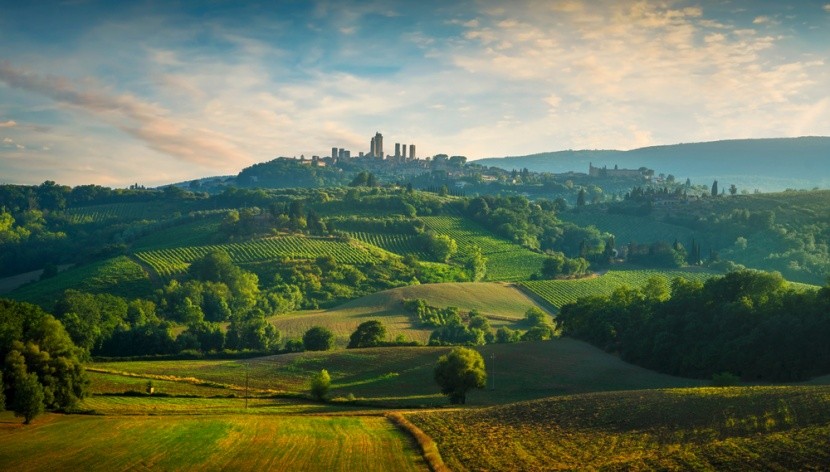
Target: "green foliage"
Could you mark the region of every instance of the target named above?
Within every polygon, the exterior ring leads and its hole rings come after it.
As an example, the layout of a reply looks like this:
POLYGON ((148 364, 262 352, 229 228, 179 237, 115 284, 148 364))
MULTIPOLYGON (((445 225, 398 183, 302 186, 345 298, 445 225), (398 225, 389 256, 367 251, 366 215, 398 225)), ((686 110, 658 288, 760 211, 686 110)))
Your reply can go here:
POLYGON ((18 376, 15 385, 15 394, 14 411, 16 416, 24 418, 24 424, 30 424, 32 420, 44 412, 45 407, 44 402, 44 390, 35 373, 25 373, 22 375, 18 376))
POLYGON ((3 377, 9 381, 7 392, 11 405, 18 405, 17 384, 30 381, 23 378, 31 374, 40 384, 42 395, 39 401, 49 408, 65 408, 73 406, 87 394, 88 382, 81 360, 84 352, 74 345, 61 324, 50 315, 32 305, 0 299, 0 318, 3 322, 0 326, 0 359, 3 359, 3 377))
POLYGON ((334 348, 335 340, 335 336, 332 331, 324 327, 318 326, 314 326, 306 331, 302 339, 305 350, 310 351, 326 351, 334 348))
MULTIPOLYGON (((228 347, 239 350, 246 349, 258 351, 272 352, 278 350, 280 341, 281 335, 274 325, 269 322, 262 311, 254 309, 246 313, 237 315, 233 317, 226 336, 226 343, 228 347)), ((219 344, 218 338, 215 344, 219 344)))
POLYGON ((324 400, 330 389, 331 383, 331 377, 326 369, 322 369, 319 373, 313 376, 310 383, 310 392, 313 399, 320 401, 324 400))
POLYGON ((377 346, 385 340, 387 332, 385 326, 379 320, 370 320, 360 324, 350 337, 350 340, 346 348, 355 348, 372 347, 377 346))
POLYGON ((424 233, 420 237, 423 250, 430 255, 433 260, 446 263, 457 251, 457 244, 455 240, 448 236, 443 234, 437 234, 430 231, 424 233))
POLYGON ((575 258, 567 258, 562 252, 553 252, 548 254, 542 265, 540 272, 542 278, 573 277, 583 276, 587 274, 589 265, 588 261, 581 257, 575 258))
POLYGON ((534 270, 534 265, 540 264, 544 257, 541 253, 534 252, 515 243, 495 235, 475 222, 465 218, 452 216, 430 216, 421 218, 425 223, 427 228, 437 233, 447 235, 454 240, 462 247, 468 247, 479 246, 482 255, 486 260, 486 275, 488 280, 524 280, 530 278, 534 270))
POLYGON ((686 279, 703 281, 716 275, 716 272, 693 270, 611 270, 599 277, 573 280, 550 280, 521 282, 521 286, 545 300, 555 307, 560 308, 566 304, 575 302, 578 298, 599 295, 608 295, 621 286, 642 287, 652 278, 656 276, 670 279, 680 277, 686 279))
POLYGON ((716 373, 712 375, 712 386, 719 387, 729 387, 736 386, 740 384, 740 378, 737 376, 728 372, 723 372, 721 373, 716 373))
POLYGON ((439 327, 450 324, 461 322, 459 310, 457 307, 452 307, 440 308, 431 306, 423 299, 405 299, 403 302, 404 308, 411 313, 415 314, 418 320, 423 326, 432 327, 439 327))
POLYGON ((486 384, 486 373, 484 360, 478 352, 467 348, 454 348, 450 353, 441 356, 436 363, 434 370, 434 377, 436 382, 441 388, 441 392, 449 397, 450 402, 454 404, 465 404, 467 392, 474 388, 484 388, 486 384))
POLYGON ((830 352, 823 341, 830 333, 830 287, 804 291, 789 288, 780 275, 750 271, 738 271, 700 283, 678 278, 672 282, 671 298, 666 297, 660 283, 648 283, 645 289, 618 288, 610 295, 584 298, 563 307, 558 317, 564 333, 587 341, 609 351, 617 352, 627 361, 672 374, 705 378, 721 372, 730 372, 742 378, 756 380, 795 381, 830 373, 830 352))

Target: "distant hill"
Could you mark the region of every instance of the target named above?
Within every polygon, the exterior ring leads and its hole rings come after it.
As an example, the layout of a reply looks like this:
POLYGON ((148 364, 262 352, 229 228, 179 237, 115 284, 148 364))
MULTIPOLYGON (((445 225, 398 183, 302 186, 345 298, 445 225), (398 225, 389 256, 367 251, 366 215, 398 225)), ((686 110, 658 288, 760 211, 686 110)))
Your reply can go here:
POLYGON ((478 159, 475 163, 509 170, 526 168, 531 171, 560 173, 573 172, 586 172, 590 162, 596 167, 649 168, 659 173, 672 174, 680 181, 690 178, 694 184, 709 184, 717 178, 722 189, 734 184, 740 189, 768 191, 783 190, 787 188, 830 188, 830 137, 800 137, 792 138, 732 140, 647 147, 627 151, 605 150, 590 150, 550 152, 524 156, 478 159))

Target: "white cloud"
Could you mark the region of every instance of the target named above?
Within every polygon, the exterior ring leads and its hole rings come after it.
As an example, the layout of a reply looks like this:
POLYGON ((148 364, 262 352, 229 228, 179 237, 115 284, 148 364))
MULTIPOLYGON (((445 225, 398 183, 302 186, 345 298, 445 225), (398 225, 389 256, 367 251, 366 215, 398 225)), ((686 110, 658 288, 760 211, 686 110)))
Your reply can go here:
POLYGON ((823 10, 827 12, 830 12, 830 4, 826 4, 823 6, 823 10))
POLYGON ((251 157, 245 155, 225 136, 220 132, 201 127, 198 123, 189 123, 185 120, 170 116, 170 111, 157 104, 148 102, 129 94, 110 94, 100 90, 83 89, 66 78, 53 76, 42 76, 27 70, 16 68, 6 61, 0 64, 0 80, 11 87, 21 89, 41 95, 91 114, 144 142, 149 148, 181 160, 219 169, 225 168, 228 161, 252 161, 251 157))
POLYGON ((18 124, 13 120, 8 120, 4 122, 0 122, 0 128, 9 128, 14 127, 18 124))

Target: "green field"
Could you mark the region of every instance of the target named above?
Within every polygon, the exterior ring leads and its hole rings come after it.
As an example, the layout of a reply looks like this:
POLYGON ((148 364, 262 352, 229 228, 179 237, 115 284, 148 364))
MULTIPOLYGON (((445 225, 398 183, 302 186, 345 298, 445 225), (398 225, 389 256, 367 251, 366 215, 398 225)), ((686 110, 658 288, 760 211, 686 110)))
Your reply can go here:
POLYGON ((543 299, 558 309, 565 304, 575 302, 578 298, 592 296, 609 295, 617 288, 622 286, 635 287, 642 287, 648 279, 656 276, 665 278, 669 283, 673 278, 680 277, 693 280, 705 280, 718 274, 714 272, 697 269, 654 270, 649 269, 641 270, 612 270, 600 276, 588 278, 569 280, 543 280, 520 282, 522 287, 543 299))
MULTIPOLYGON (((432 377, 433 366, 440 355, 449 351, 447 347, 399 347, 296 353, 246 360, 209 360, 118 362, 95 363, 93 367, 114 373, 123 372, 157 379, 176 380, 192 383, 209 382, 225 385, 231 391, 239 392, 244 386, 247 365, 249 387, 261 392, 281 392, 287 394, 306 394, 309 377, 321 369, 327 369, 332 377, 332 397, 346 397, 350 395, 382 405, 395 406, 433 406, 446 404, 446 398, 440 395, 432 377)), ((474 405, 502 404, 557 395, 599 391, 698 386, 705 382, 660 374, 625 363, 617 358, 583 342, 565 338, 544 342, 490 345, 477 348, 487 360, 496 388, 471 392, 467 401, 474 405)))
POLYGON ((579 226, 594 226, 602 232, 607 232, 615 235, 616 245, 621 246, 633 242, 640 244, 646 244, 659 241, 671 243, 676 240, 687 247, 693 238, 700 242, 702 236, 695 231, 685 227, 665 223, 644 217, 635 217, 628 215, 611 214, 604 212, 584 211, 566 212, 556 214, 561 220, 573 223, 579 226))
POLYGON ((93 293, 106 293, 129 298, 145 296, 153 292, 153 287, 147 274, 140 265, 125 255, 113 258, 95 262, 85 265, 73 267, 50 278, 23 286, 8 294, 7 297, 39 304, 51 310, 55 302, 67 288, 93 293))
POLYGON ((418 327, 416 318, 403 309, 403 299, 423 298, 432 306, 441 307, 454 306, 465 312, 476 309, 489 318, 492 326, 497 327, 522 319, 528 308, 540 305, 514 286, 502 283, 440 283, 407 286, 375 293, 346 303, 330 310, 272 316, 270 320, 287 338, 298 338, 309 328, 316 325, 325 326, 336 334, 340 345, 345 346, 350 335, 361 322, 373 319, 381 320, 387 328, 390 340, 401 334, 406 338, 426 343, 433 328, 418 327))
POLYGON ((283 258, 296 259, 312 259, 324 255, 331 255, 340 263, 360 263, 373 261, 374 257, 364 248, 358 245, 327 238, 311 238, 296 236, 281 236, 244 242, 202 246, 179 247, 149 251, 137 252, 136 256, 151 267, 162 277, 170 277, 186 270, 190 263, 213 250, 219 249, 228 252, 232 259, 236 264, 283 258))
POLYGON ((490 408, 405 414, 407 418, 435 440, 443 459, 452 470, 736 470, 823 470, 830 461, 827 441, 830 436, 830 387, 738 387, 617 392, 575 395, 490 408))
POLYGON ((427 228, 439 234, 447 235, 456 240, 460 251, 475 245, 480 247, 483 255, 487 258, 487 270, 486 279, 494 281, 510 281, 525 280, 540 269, 545 256, 527 249, 519 245, 497 236, 474 222, 460 217, 447 216, 421 217, 427 228))
POLYGON ((426 465, 410 439, 383 417, 371 416, 267 415, 250 414, 191 416, 71 416, 48 414, 29 427, 24 427, 8 413, 0 414, 0 462, 5 470, 99 470, 104 471, 134 469, 180 470, 318 470, 322 471, 387 470, 427 471, 426 465))

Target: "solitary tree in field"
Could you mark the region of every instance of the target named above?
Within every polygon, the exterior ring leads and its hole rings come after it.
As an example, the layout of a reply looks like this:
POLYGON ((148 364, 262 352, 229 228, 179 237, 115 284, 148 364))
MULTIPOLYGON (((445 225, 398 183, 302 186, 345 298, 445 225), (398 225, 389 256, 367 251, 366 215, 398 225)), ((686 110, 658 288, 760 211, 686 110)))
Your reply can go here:
POLYGON ((486 370, 483 358, 477 351, 466 348, 455 348, 449 353, 440 357, 434 369, 434 377, 441 389, 442 393, 448 395, 451 404, 464 404, 466 400, 466 393, 473 388, 484 388, 486 384, 486 370))
POLYGON ((317 400, 324 400, 330 388, 331 380, 330 376, 327 370, 323 369, 312 378, 310 388, 312 397, 317 400))
POLYGON ((15 386, 15 416, 24 417, 24 424, 29 424, 32 420, 43 412, 45 407, 44 402, 44 391, 35 373, 28 373, 17 379, 15 386))
POLYGON ((717 197, 718 195, 718 184, 717 180, 714 180, 711 190, 711 194, 713 197, 717 197))
POLYGON ((371 347, 376 346, 385 340, 386 334, 386 329, 380 321, 376 320, 370 320, 360 324, 350 337, 350 341, 346 348, 352 348, 371 347))
POLYGON ((318 326, 314 326, 305 332, 303 336, 303 343, 306 351, 325 351, 334 348, 335 336, 333 332, 326 328, 318 326))

